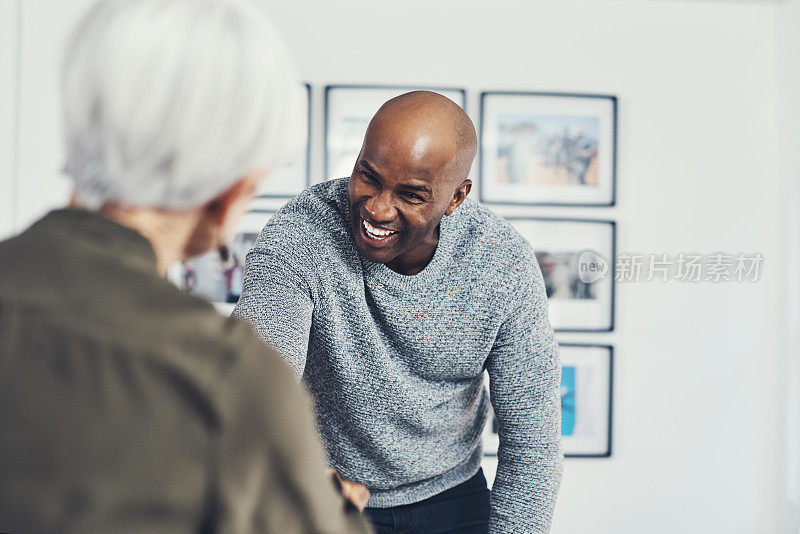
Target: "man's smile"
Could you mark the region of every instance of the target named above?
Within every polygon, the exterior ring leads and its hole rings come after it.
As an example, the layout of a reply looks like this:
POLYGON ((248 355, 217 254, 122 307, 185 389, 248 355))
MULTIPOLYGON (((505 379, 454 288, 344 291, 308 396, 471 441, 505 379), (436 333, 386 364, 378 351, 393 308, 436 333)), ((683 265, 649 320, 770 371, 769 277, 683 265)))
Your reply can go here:
POLYGON ((379 248, 385 247, 390 245, 396 241, 399 231, 381 228, 374 226, 362 217, 360 227, 362 240, 368 245, 372 247, 379 248))

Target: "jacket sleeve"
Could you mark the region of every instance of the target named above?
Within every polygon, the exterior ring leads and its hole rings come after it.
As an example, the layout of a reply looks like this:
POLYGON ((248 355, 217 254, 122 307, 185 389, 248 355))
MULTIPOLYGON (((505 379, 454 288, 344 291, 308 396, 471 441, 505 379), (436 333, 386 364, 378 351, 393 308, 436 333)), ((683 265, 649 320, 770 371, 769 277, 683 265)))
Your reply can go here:
POLYGON ((548 305, 542 274, 530 247, 526 246, 517 289, 511 293, 513 304, 499 331, 487 363, 490 385, 490 396, 499 427, 498 467, 491 495, 490 532, 494 534, 511 532, 548 533, 560 485, 563 463, 561 439, 560 386, 561 369, 559 349, 549 320, 548 305))
POLYGON ((325 474, 326 464, 323 449, 316 435, 311 402, 302 386, 294 380, 290 369, 280 357, 257 340, 247 328, 252 339, 228 374, 222 388, 223 422, 216 450, 216 490, 219 512, 214 522, 216 531, 238 533, 262 532, 267 533, 368 533, 370 529, 364 517, 356 511, 346 512, 345 500, 334 488, 333 481, 325 474))

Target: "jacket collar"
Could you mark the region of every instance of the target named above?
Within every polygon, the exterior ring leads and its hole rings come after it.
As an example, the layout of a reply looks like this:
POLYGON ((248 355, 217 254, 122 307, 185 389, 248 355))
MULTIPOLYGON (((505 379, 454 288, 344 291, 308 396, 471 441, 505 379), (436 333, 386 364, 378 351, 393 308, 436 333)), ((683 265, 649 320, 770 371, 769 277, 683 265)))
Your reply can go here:
POLYGON ((66 241, 80 240, 90 247, 102 250, 107 255, 116 257, 120 261, 138 270, 157 272, 157 263, 155 253, 151 244, 145 237, 135 230, 118 223, 97 213, 80 208, 65 208, 52 211, 33 225, 29 230, 34 233, 43 232, 48 234, 62 236, 66 241))

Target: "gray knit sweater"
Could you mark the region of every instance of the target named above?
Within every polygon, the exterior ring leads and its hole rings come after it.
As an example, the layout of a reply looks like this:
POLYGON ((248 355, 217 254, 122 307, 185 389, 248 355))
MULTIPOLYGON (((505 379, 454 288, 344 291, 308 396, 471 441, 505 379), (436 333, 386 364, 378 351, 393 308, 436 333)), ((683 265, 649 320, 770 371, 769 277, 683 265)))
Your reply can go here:
POLYGON ((563 458, 560 437, 560 356, 549 320, 543 278, 530 245, 502 218, 469 199, 440 224, 440 240, 432 260, 420 273, 407 277, 359 256, 348 223, 346 177, 312 186, 278 211, 262 231, 247 259, 243 294, 234 312, 252 322, 259 335, 285 356, 305 382, 315 402, 320 434, 328 450, 330 464, 344 477, 365 484, 372 493, 368 506, 387 507, 417 502, 465 481, 477 472, 482 458, 481 437, 489 402, 483 379, 484 370, 488 371, 492 404, 499 424, 498 470, 491 495, 490 532, 548 532, 560 482, 563 458))

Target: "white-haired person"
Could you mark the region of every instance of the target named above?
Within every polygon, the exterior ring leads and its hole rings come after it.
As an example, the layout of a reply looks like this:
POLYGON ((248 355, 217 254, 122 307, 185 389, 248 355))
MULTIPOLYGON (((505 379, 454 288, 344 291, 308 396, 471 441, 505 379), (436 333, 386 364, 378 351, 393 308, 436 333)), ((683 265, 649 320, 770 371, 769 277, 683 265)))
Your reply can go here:
POLYGON ((290 158, 298 140, 299 87, 289 57, 276 32, 256 6, 235 0, 109 0, 96 3, 78 25, 67 48, 62 75, 67 172, 75 183, 71 206, 48 214, 19 235, 0 245, 0 532, 52 532, 367 532, 369 527, 357 512, 349 512, 326 472, 324 453, 315 431, 310 402, 281 358, 265 347, 245 321, 220 317, 209 303, 181 292, 164 279, 170 264, 224 245, 254 194, 259 181, 290 158))

